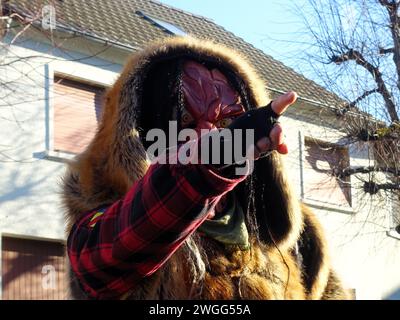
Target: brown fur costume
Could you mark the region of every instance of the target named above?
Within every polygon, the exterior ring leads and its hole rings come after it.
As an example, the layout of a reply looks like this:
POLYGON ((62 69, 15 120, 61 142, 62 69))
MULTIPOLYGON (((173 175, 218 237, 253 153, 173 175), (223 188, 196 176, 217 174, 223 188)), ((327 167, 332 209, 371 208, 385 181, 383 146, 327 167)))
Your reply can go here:
MULTIPOLYGON (((163 267, 121 298, 138 299, 186 299, 190 298, 215 299, 344 299, 347 295, 331 268, 328 256, 326 243, 320 225, 310 210, 299 203, 289 185, 280 155, 275 151, 270 157, 256 162, 252 186, 243 183, 237 187, 242 205, 256 211, 257 228, 250 231, 251 249, 246 251, 236 250, 226 250, 219 242, 193 234, 163 267), (246 202, 246 197, 254 189, 254 206, 246 202)), ((188 38, 170 38, 156 43, 133 55, 115 84, 107 93, 102 120, 96 135, 86 150, 71 163, 64 181, 64 202, 67 208, 68 232, 80 213, 111 203, 123 197, 136 181, 144 175, 148 167, 145 151, 138 131, 146 106, 141 105, 144 77, 152 65, 162 61, 183 57, 212 63, 220 68, 231 72, 242 81, 240 94, 247 97, 248 107, 266 105, 269 101, 264 84, 246 61, 235 52, 214 43, 188 38)), ((73 293, 75 297, 81 296, 75 288, 73 293)))

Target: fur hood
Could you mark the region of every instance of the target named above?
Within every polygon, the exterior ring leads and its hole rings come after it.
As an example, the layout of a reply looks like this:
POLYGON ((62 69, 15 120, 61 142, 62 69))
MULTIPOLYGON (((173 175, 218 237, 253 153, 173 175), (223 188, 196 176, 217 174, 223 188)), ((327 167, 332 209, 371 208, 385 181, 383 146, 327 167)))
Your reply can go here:
MULTIPOLYGON (((145 49, 133 54, 115 83, 105 95, 102 118, 95 136, 85 151, 69 163, 68 171, 64 179, 63 199, 67 210, 67 233, 78 217, 82 213, 113 202, 123 197, 135 182, 144 175, 149 165, 140 134, 141 118, 146 107, 142 105, 143 83, 151 67, 160 62, 181 58, 188 58, 199 61, 206 61, 232 73, 243 82, 239 94, 247 96, 248 108, 267 105, 270 101, 263 82, 243 56, 232 50, 209 41, 203 41, 187 37, 171 37, 150 45, 145 49)), ((305 280, 309 291, 315 298, 320 297, 325 289, 330 272, 325 243, 320 227, 309 210, 302 208, 291 188, 281 156, 276 151, 270 157, 257 161, 251 182, 247 181, 238 186, 243 199, 239 199, 243 206, 253 205, 256 212, 259 237, 267 248, 273 248, 287 252, 295 248, 301 239, 307 243, 303 247, 311 250, 313 254, 304 253, 304 257, 310 261, 302 261, 307 267, 305 280), (250 193, 250 183, 254 194, 255 204, 248 204, 245 197, 250 193)))

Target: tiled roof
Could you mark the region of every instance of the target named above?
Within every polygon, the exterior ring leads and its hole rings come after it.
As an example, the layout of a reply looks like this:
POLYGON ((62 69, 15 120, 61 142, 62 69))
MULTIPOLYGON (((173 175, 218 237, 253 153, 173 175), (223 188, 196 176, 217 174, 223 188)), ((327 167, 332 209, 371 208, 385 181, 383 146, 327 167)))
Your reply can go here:
MULTIPOLYGON (((306 99, 325 105, 334 105, 339 101, 336 96, 314 82, 306 78, 245 41, 241 38, 226 30, 209 19, 177 9, 153 0, 53 0, 52 3, 56 5, 57 23, 65 27, 87 33, 100 38, 136 48, 144 47, 148 42, 168 35, 167 31, 158 25, 145 18, 144 14, 170 23, 189 34, 202 38, 213 39, 228 46, 239 50, 253 63, 264 78, 270 89, 284 92, 290 90, 294 90, 298 92, 301 98, 306 99)), ((11 0, 5 3, 15 8, 23 9, 25 13, 33 12, 37 13, 39 6, 47 2, 42 0, 11 0)))

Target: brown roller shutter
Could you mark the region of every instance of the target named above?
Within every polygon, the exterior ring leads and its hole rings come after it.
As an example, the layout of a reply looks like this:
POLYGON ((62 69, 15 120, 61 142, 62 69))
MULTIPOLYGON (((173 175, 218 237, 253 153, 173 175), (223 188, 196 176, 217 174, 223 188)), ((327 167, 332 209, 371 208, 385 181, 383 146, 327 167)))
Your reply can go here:
POLYGON ((98 122, 101 115, 101 100, 104 88, 98 87, 72 80, 55 77, 54 82, 54 150, 59 151, 73 153, 80 153, 88 144, 96 132, 98 122))
POLYGON ((348 149, 337 145, 320 142, 310 139, 306 139, 305 144, 304 182, 304 194, 305 198, 341 206, 347 206, 351 205, 351 191, 348 177, 343 179, 339 179, 333 174, 341 168, 345 168, 349 166, 349 158, 348 149))
POLYGON ((2 237, 2 298, 5 300, 60 300, 67 298, 66 294, 67 290, 66 281, 67 277, 66 263, 64 251, 64 247, 61 243, 33 240, 20 239, 9 237, 2 237))

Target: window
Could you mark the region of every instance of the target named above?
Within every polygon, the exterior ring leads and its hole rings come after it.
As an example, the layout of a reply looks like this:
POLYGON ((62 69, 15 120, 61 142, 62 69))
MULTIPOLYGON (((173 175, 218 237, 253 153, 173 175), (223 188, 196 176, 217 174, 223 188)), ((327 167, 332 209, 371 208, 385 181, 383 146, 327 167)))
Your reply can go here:
POLYGON ((349 166, 349 154, 347 148, 334 144, 323 142, 308 138, 306 138, 304 145, 303 186, 304 198, 334 205, 339 206, 347 207, 351 206, 351 198, 350 177, 339 178, 334 174, 349 166))
POLYGON ((92 139, 97 129, 97 124, 101 116, 101 101, 104 90, 104 88, 80 82, 75 80, 67 79, 56 76, 53 84, 54 95, 53 146, 52 151, 71 153, 75 154, 82 152, 92 139))
POLYGON ((67 285, 67 271, 64 245, 57 242, 21 239, 9 237, 2 237, 2 299, 7 300, 50 300, 66 299, 67 285))
POLYGON ((145 19, 151 22, 158 27, 162 29, 168 33, 174 35, 187 36, 186 32, 181 29, 173 24, 169 22, 153 17, 140 11, 136 11, 137 14, 141 16, 145 19))

